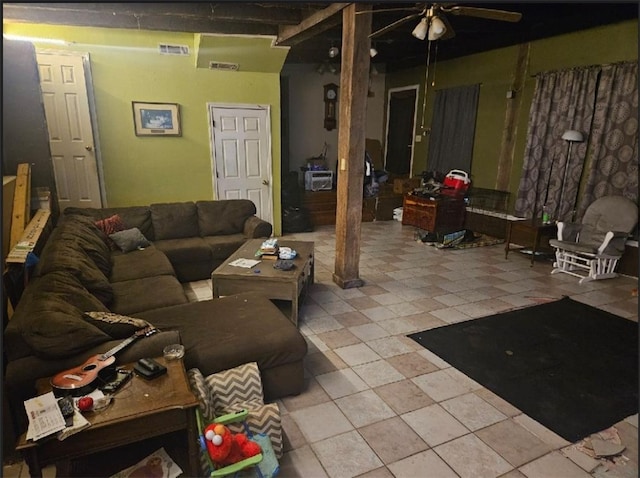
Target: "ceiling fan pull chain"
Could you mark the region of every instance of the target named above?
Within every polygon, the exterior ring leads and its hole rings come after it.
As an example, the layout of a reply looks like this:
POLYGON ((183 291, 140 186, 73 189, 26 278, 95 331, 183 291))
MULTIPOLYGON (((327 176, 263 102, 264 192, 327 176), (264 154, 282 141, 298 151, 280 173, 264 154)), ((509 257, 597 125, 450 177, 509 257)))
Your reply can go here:
POLYGON ((428 84, 429 66, 430 63, 431 43, 430 39, 427 43, 427 59, 426 63, 425 84, 425 88, 423 100, 423 107, 421 125, 421 130, 424 135, 424 125, 425 121, 426 105, 428 88, 428 84))
POLYGON ((439 43, 440 42, 436 41, 434 56, 433 73, 431 86, 435 88, 436 82, 436 77, 437 63, 438 47, 439 43))

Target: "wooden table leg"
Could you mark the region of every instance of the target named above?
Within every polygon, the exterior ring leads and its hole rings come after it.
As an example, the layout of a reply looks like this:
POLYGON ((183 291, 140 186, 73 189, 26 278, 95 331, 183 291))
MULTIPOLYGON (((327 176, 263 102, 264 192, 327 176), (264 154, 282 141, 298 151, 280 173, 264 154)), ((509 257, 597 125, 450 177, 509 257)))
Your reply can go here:
POLYGON ((24 459, 29 469, 29 473, 30 477, 35 478, 42 478, 42 470, 40 462, 37 451, 35 448, 30 449, 30 450, 23 452, 24 459))
POLYGON ((512 224, 509 220, 507 223, 507 235, 505 243, 505 258, 506 260, 510 249, 510 242, 512 230, 512 224))
POLYGON ((216 280, 212 278, 212 294, 213 298, 219 298, 219 289, 216 283, 216 280))
POLYGON ((536 253, 539 243, 541 233, 541 229, 540 227, 536 227, 532 249, 532 255, 531 259, 530 268, 534 266, 535 257, 536 253))

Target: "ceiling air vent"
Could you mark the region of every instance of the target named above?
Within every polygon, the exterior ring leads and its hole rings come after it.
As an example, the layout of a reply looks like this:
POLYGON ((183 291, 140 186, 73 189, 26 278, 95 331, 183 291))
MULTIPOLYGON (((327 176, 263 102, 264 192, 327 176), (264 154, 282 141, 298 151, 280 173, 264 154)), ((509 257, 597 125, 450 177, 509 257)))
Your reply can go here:
POLYGON ((235 63, 220 62, 214 61, 210 61, 209 64, 209 69, 218 70, 237 71, 239 68, 239 64, 235 63))
POLYGON ((160 54, 172 55, 187 56, 189 55, 189 47, 185 45, 159 44, 159 50, 160 54))

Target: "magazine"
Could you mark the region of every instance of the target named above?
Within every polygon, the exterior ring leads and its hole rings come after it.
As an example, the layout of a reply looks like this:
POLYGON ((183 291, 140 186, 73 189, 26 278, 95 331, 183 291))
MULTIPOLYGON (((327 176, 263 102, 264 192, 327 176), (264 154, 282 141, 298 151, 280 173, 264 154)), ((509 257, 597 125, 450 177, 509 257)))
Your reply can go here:
POLYGON ((166 452, 163 447, 159 449, 136 464, 117 473, 110 478, 176 478, 184 472, 181 469, 171 458, 166 452))

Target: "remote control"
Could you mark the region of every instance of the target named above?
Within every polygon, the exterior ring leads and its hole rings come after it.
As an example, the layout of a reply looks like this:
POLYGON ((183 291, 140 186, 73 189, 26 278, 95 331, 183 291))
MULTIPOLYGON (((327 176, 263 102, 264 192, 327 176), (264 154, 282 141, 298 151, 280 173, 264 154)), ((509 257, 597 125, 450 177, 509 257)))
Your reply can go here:
POLYGON ((70 396, 63 397, 58 400, 58 405, 60 409, 62 414, 65 419, 71 416, 73 416, 74 412, 73 400, 70 396))
POLYGON ((154 372, 158 371, 161 367, 157 362, 152 359, 144 358, 143 358, 138 361, 141 365, 149 370, 149 371, 154 372))
POLYGON ((102 392, 106 394, 112 394, 114 393, 130 380, 132 376, 132 372, 120 368, 117 372, 117 377, 115 380, 108 382, 100 387, 99 387, 102 392))
POLYGON ((71 396, 66 396, 58 399, 58 405, 65 420, 65 426, 69 427, 73 425, 73 418, 75 411, 73 403, 73 400, 71 396))

